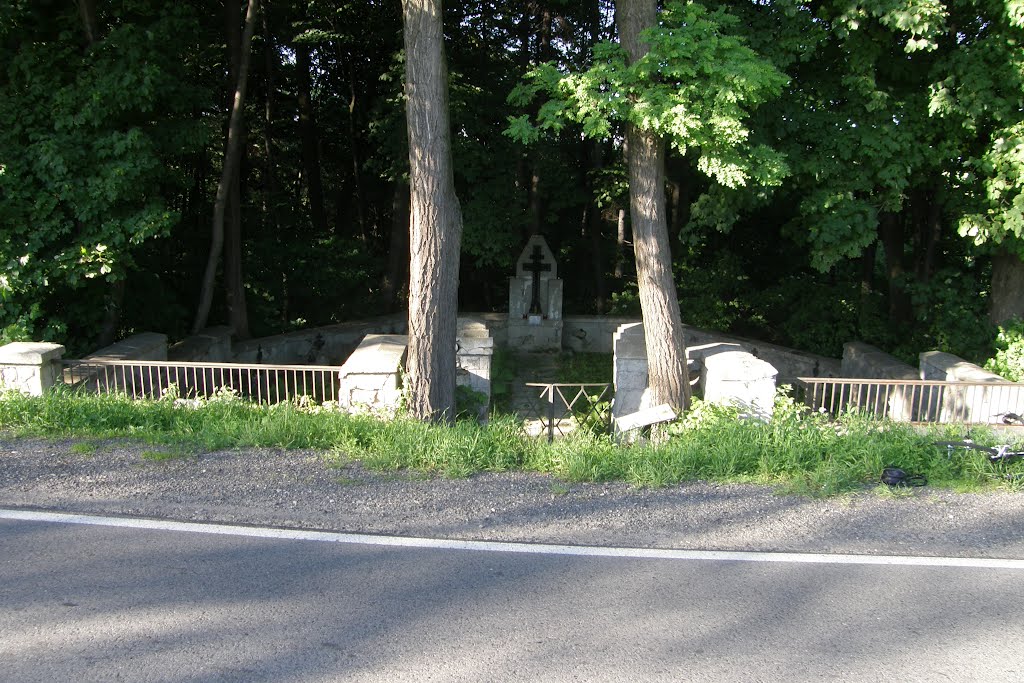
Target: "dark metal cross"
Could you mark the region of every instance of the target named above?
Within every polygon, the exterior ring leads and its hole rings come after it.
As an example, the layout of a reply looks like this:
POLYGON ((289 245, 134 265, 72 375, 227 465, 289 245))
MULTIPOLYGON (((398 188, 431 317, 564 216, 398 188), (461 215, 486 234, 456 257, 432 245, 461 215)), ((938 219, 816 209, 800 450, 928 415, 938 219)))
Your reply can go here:
POLYGON ((532 273, 532 298, 529 311, 530 315, 542 314, 540 299, 540 273, 551 271, 551 264, 545 263, 540 244, 535 244, 529 261, 523 265, 523 269, 532 273))

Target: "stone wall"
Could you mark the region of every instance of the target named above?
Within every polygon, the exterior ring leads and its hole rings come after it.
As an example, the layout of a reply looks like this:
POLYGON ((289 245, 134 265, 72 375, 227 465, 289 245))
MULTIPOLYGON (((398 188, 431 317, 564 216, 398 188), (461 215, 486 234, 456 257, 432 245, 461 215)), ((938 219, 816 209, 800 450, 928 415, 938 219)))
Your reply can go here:
POLYGON ((205 329, 200 332, 174 344, 168 350, 168 359, 178 361, 209 362, 214 363, 231 362, 233 357, 232 346, 233 329, 228 326, 217 326, 205 329))
POLYGON ((109 346, 100 349, 84 357, 83 360, 115 361, 147 360, 158 361, 166 361, 168 357, 167 335, 153 332, 145 332, 130 336, 109 346))
POLYGON ((1024 414, 1024 384, 1009 382, 1004 378, 952 354, 936 351, 920 353, 920 371, 922 379, 931 380, 964 382, 971 384, 962 388, 947 387, 937 394, 927 406, 928 418, 942 422, 992 423, 999 421, 999 416, 1009 413, 1024 414), (988 384, 993 386, 978 386, 988 384))
MULTIPOLYGON (((919 370, 871 345, 861 342, 851 342, 844 345, 843 357, 841 367, 841 377, 848 378, 905 380, 919 380, 919 370)), ((915 421, 921 419, 922 414, 916 405, 914 388, 900 387, 880 388, 876 391, 867 395, 864 400, 858 405, 859 392, 844 401, 843 409, 855 407, 878 413, 884 412, 889 418, 896 421, 915 421)), ((916 395, 920 396, 920 387, 916 395)))
POLYGON ((340 365, 355 349, 366 334, 405 334, 407 330, 405 315, 391 315, 371 319, 325 326, 283 334, 237 342, 233 345, 231 361, 239 363, 259 363, 285 365, 292 364, 325 365, 340 365))
POLYGON ((897 379, 915 380, 920 378, 919 371, 912 366, 873 346, 862 342, 851 342, 844 345, 840 376, 846 378, 897 379))

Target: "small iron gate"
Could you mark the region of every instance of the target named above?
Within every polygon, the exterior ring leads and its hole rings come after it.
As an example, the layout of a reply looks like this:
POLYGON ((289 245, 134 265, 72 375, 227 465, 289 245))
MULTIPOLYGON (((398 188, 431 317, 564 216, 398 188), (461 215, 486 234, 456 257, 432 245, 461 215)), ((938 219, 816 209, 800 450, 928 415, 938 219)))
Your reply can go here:
POLYGON ((251 365, 226 363, 151 361, 63 360, 61 378, 64 385, 98 394, 122 393, 134 398, 160 399, 169 391, 176 391, 181 398, 207 398, 225 390, 231 390, 258 403, 271 404, 294 400, 303 397, 316 403, 339 400, 339 367, 303 365, 251 365))
POLYGON ((556 434, 562 436, 582 428, 609 434, 611 430, 611 413, 612 385, 605 383, 527 383, 526 388, 536 390, 536 397, 531 403, 524 425, 528 433, 534 436, 546 434, 549 442, 553 441, 556 434))

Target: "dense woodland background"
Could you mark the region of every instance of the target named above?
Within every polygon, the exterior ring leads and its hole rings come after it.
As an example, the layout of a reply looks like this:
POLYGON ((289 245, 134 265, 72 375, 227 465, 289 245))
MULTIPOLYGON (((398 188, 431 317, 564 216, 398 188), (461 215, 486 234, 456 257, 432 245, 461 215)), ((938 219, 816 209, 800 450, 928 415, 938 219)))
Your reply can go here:
MULTIPOLYGON (((770 154, 775 172, 736 179, 702 162, 701 145, 677 145, 669 155, 666 186, 674 269, 684 322, 838 356, 843 342, 859 338, 910 358, 930 347, 981 360, 991 355, 997 326, 1024 312, 1024 0, 824 0, 736 0, 706 4, 715 20, 701 40, 741 40, 780 84, 744 118, 745 148, 770 154)), ((232 0, 7 0, 0 13, 0 342, 28 338, 60 341, 79 353, 132 331, 157 330, 181 338, 193 323, 210 245, 214 201, 223 162, 229 111, 243 54, 244 1, 232 0)), ((224 247, 210 323, 232 323, 240 336, 253 336, 404 310, 408 276, 408 154, 403 96, 402 16, 399 0, 281 2, 263 0, 251 45, 240 172, 228 192, 224 247)), ((568 313, 638 313, 621 129, 600 130, 578 110, 550 117, 558 74, 596 74, 594 93, 607 93, 599 73, 615 36, 612 3, 602 0, 449 1, 444 15, 456 187, 463 214, 460 309, 470 311, 504 310, 513 263, 529 234, 543 233, 558 257, 568 313)), ((675 33, 687 88, 736 86, 757 75, 726 72, 685 47, 699 27, 692 11, 675 33)))

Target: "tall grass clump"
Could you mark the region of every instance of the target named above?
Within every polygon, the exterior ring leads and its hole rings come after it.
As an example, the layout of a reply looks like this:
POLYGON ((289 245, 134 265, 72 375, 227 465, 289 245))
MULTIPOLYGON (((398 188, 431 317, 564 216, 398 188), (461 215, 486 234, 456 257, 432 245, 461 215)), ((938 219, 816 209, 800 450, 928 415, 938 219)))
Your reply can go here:
POLYGON ((390 420, 375 422, 373 427, 338 443, 337 448, 349 456, 360 460, 369 467, 388 470, 411 468, 440 473, 452 477, 464 477, 479 471, 504 471, 521 467, 530 444, 513 418, 497 416, 486 427, 473 420, 459 420, 452 427, 424 423, 407 416, 400 415, 390 420))
MULTIPOLYGON (((636 486, 657 487, 692 480, 769 483, 786 491, 808 495, 829 495, 876 486, 883 467, 894 466, 927 477, 929 484, 969 491, 997 486, 1024 488, 1024 462, 991 463, 984 453, 936 446, 935 441, 961 440, 969 433, 965 427, 949 424, 924 430, 851 412, 836 419, 811 411, 780 392, 771 421, 744 417, 739 410, 694 400, 692 408, 652 443, 622 444, 607 435, 581 429, 553 443, 525 436, 516 417, 496 414, 486 426, 464 419, 451 426, 425 424, 400 414, 385 419, 369 415, 351 415, 327 407, 288 403, 272 406, 254 405, 228 390, 204 400, 183 400, 171 392, 161 400, 134 400, 122 395, 84 395, 59 387, 42 397, 27 397, 15 392, 0 395, 0 430, 22 436, 129 437, 177 447, 213 450, 237 447, 309 448, 333 452, 337 461, 359 460, 368 467, 387 470, 414 469, 458 478, 484 471, 528 470, 551 474, 568 481, 626 481, 636 486)), ((991 445, 1006 437, 975 428, 971 434, 976 442, 991 445)))

